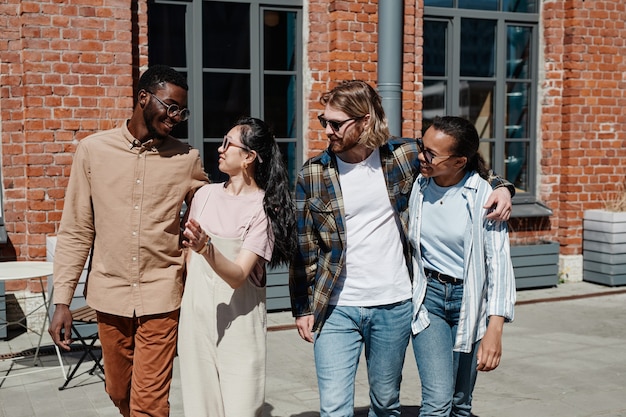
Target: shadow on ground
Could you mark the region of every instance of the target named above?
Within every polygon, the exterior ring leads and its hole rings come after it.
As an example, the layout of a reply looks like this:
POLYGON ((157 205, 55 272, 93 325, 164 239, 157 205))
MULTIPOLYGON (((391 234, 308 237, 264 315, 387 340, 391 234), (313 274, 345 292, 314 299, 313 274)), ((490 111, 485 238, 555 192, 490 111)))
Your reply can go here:
MULTIPOLYGON (((401 415, 404 417, 415 417, 418 415, 420 407, 418 406, 402 406, 402 410, 401 415)), ((317 411, 307 411, 297 414, 293 414, 289 417, 319 417, 320 413, 317 411)), ((361 407, 359 408, 355 408, 354 417, 368 417, 369 407, 361 407)), ((271 404, 265 403, 264 407, 267 414, 263 414, 272 417, 280 417, 270 413, 273 408, 271 404)))

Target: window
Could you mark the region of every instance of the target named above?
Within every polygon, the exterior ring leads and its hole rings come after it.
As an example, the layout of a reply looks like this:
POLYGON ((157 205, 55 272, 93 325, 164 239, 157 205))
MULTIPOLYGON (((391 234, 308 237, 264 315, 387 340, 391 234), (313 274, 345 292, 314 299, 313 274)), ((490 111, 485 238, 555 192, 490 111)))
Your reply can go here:
MULTIPOLYGON (((302 0, 270 0, 262 3, 258 0, 148 0, 148 31, 149 65, 162 64, 169 65, 186 75, 189 86, 188 105, 192 113, 189 120, 178 125, 172 135, 186 141, 200 151, 205 169, 213 182, 223 181, 227 177, 218 170, 218 149, 224 136, 240 116, 259 117, 272 126, 286 163, 291 182, 294 189, 297 173, 303 162, 302 137, 303 94, 302 89, 302 0)), ((267 311, 290 309, 287 268, 267 270, 267 311)))
POLYGON ((481 137, 480 151, 490 167, 513 183, 517 189, 516 202, 528 202, 535 190, 535 167, 537 95, 538 17, 538 0, 425 0, 424 27, 424 98, 423 105, 424 127, 436 115, 453 115, 467 118, 474 123, 481 137))
POLYGON ((160 64, 169 65, 186 74, 189 86, 189 106, 193 117, 178 126, 172 134, 200 150, 206 170, 212 181, 223 181, 226 177, 217 168, 217 149, 233 123, 241 116, 260 117, 273 127, 278 143, 285 158, 289 174, 293 184, 302 161, 302 118, 303 107, 301 69, 302 55, 302 0, 277 0, 261 3, 257 0, 239 1, 190 0, 186 1, 152 0, 148 4, 148 25, 149 65, 160 64))

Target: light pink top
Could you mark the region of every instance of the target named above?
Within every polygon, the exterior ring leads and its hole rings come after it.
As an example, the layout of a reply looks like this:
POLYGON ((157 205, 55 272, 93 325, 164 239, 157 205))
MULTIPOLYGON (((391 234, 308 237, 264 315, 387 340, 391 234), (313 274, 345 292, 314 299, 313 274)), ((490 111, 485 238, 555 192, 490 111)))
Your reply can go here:
POLYGON ((263 278, 264 264, 271 259, 273 247, 273 234, 270 227, 268 232, 269 223, 263 208, 264 191, 259 191, 254 193, 234 196, 227 193, 224 187, 224 183, 205 185, 196 192, 191 205, 189 218, 197 220, 203 229, 209 233, 224 238, 243 238, 242 248, 257 254, 260 258, 250 277, 256 285, 264 285, 263 278))

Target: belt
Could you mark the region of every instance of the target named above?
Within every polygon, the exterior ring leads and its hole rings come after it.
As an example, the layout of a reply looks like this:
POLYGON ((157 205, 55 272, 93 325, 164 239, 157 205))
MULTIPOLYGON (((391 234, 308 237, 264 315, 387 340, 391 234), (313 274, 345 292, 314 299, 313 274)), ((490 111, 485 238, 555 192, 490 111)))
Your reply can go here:
POLYGON ((427 268, 423 268, 427 278, 431 278, 435 279, 441 283, 446 284, 459 285, 463 285, 463 279, 455 278, 427 268))

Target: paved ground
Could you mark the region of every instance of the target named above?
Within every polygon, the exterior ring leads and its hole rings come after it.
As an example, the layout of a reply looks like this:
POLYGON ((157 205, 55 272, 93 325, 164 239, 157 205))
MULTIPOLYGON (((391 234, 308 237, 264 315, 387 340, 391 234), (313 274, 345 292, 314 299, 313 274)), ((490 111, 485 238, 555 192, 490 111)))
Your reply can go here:
MULTIPOLYGON (((504 327, 504 356, 500 367, 492 373, 480 374, 475 392, 474 413, 476 417, 609 417, 626 416, 626 289, 605 287, 587 283, 565 283, 555 288, 519 291, 515 322, 504 327)), ((0 417, 112 417, 118 415, 105 393, 100 376, 85 374, 72 381, 69 388, 63 391, 57 389, 64 381, 56 358, 52 353, 42 357, 44 371, 5 379, 0 388, 0 417)), ((268 318, 271 330, 268 334, 268 367, 265 417, 318 417, 318 397, 312 355, 312 346, 300 340, 295 329, 280 330, 294 322, 288 313, 271 313, 268 318)), ((416 416, 420 406, 420 389, 416 366, 409 349, 405 366, 402 392, 403 416, 416 416)), ((367 378, 363 367, 359 370, 356 394, 356 416, 367 416, 367 378)), ((38 340, 35 335, 23 335, 10 341, 0 342, 0 353, 19 352, 38 340)), ((172 417, 183 417, 177 363, 171 398, 172 417)), ((9 375, 31 370, 32 358, 17 360, 9 375)), ((0 376, 5 375, 12 361, 0 361, 0 376)), ((74 363, 76 353, 64 356, 65 362, 74 363)))

